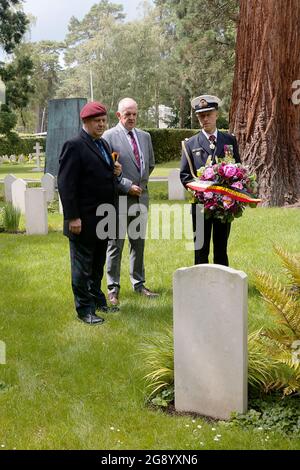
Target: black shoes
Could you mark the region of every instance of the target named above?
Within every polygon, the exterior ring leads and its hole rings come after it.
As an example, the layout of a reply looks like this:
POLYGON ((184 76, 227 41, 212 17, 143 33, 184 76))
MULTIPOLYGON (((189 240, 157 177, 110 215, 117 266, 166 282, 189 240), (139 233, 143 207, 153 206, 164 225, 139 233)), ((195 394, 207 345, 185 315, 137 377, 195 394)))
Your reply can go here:
POLYGON ((93 326, 102 324, 105 320, 103 318, 99 317, 95 314, 91 313, 87 314, 82 316, 78 315, 78 319, 86 324, 93 326))

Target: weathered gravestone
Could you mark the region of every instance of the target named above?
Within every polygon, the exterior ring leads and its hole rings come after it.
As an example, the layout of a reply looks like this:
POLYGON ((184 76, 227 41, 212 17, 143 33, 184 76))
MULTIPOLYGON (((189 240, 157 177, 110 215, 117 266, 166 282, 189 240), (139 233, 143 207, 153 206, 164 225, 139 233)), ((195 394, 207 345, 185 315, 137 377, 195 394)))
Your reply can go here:
POLYGON ((174 274, 174 324, 175 346, 175 406, 178 411, 192 412, 218 419, 226 420, 230 418, 232 412, 247 412, 247 392, 248 386, 247 357, 247 277, 245 273, 217 265, 199 265, 191 268, 181 269, 174 274))
POLYGON ((168 188, 169 200, 185 200, 185 189, 182 184, 180 178, 180 170, 178 169, 174 169, 176 170, 171 171, 168 177, 168 188))
POLYGON ((27 183, 22 179, 17 179, 12 185, 12 202, 13 206, 19 209, 20 209, 21 213, 25 215, 25 192, 27 188, 27 183))
POLYGON ((48 235, 48 224, 47 201, 47 195, 45 190, 41 188, 28 188, 25 192, 25 208, 26 230, 26 235, 48 235))
POLYGON ((17 179, 15 176, 10 174, 11 175, 7 175, 4 179, 5 200, 7 202, 12 202, 12 185, 17 179))
POLYGON ((46 173, 42 178, 41 183, 42 187, 46 192, 47 203, 48 202, 50 202, 54 200, 55 196, 55 186, 56 182, 54 177, 50 174, 46 173))
POLYGON ((64 143, 69 139, 77 135, 81 129, 82 125, 80 118, 80 111, 87 102, 86 98, 76 98, 72 99, 49 100, 47 140, 46 149, 46 172, 54 176, 58 176, 59 162, 59 157, 64 143))

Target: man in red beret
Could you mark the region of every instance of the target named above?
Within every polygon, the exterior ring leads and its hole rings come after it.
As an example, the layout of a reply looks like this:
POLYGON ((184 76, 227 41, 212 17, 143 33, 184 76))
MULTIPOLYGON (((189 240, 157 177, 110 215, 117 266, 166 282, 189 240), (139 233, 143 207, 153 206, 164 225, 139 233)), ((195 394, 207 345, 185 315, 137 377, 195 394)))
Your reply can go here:
POLYGON ((97 316, 96 311, 109 312, 112 308, 107 307, 106 297, 101 289, 101 285, 106 257, 108 239, 98 239, 96 229, 101 217, 96 215, 97 209, 103 204, 110 204, 116 207, 117 195, 117 180, 122 177, 122 168, 119 163, 113 161, 111 150, 106 141, 101 138, 107 127, 107 111, 104 105, 98 102, 90 102, 83 107, 80 114, 83 124, 83 128, 78 136, 66 142, 63 147, 60 157, 60 166, 58 176, 58 187, 64 211, 64 234, 69 238, 71 258, 72 286, 78 318, 85 323, 91 325, 98 325, 104 322, 103 318, 97 316))

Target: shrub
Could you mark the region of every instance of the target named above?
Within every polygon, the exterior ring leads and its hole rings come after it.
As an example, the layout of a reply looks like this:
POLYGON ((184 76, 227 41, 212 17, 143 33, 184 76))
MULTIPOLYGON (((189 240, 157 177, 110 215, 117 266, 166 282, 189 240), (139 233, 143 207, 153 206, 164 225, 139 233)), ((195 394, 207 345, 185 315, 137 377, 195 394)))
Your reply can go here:
POLYGON ((178 129, 147 129, 151 136, 152 140, 155 158, 156 163, 160 163, 181 159, 181 143, 184 139, 189 138, 198 133, 200 130, 178 129))
POLYGON ((182 141, 195 135, 199 133, 200 129, 146 129, 146 131, 150 133, 152 140, 155 158, 156 163, 160 163, 177 160, 181 159, 182 149, 182 141))
POLYGON ((40 137, 20 138, 13 142, 2 136, 0 139, 0 155, 22 155, 20 154, 26 155, 35 153, 34 149, 35 143, 39 142, 45 150, 46 146, 46 138, 40 137))
POLYGON ((248 413, 244 414, 239 414, 235 413, 230 424, 237 427, 253 429, 260 431, 269 431, 278 432, 284 435, 289 435, 299 439, 300 433, 300 403, 299 396, 281 398, 281 396, 265 396, 262 398, 257 398, 250 400, 248 413))
MULTIPOLYGON (((141 348, 141 353, 143 357, 146 374, 144 377, 148 394, 147 398, 151 401, 151 399, 159 399, 162 393, 167 393, 170 397, 170 391, 174 390, 174 358, 173 335, 172 328, 166 327, 164 332, 156 334, 147 338, 141 348)), ((162 399, 167 398, 162 395, 162 399)))
MULTIPOLYGON (((190 138, 198 133, 200 129, 189 130, 191 129, 144 129, 151 134, 156 163, 162 163, 170 161, 179 160, 181 157, 181 142, 187 138, 190 138)), ((46 139, 43 137, 36 137, 32 136, 30 137, 22 137, 16 142, 10 141, 3 137, 0 137, 0 155, 9 155, 13 154, 18 155, 22 154, 27 155, 34 152, 33 148, 36 142, 39 142, 46 151, 46 139)))

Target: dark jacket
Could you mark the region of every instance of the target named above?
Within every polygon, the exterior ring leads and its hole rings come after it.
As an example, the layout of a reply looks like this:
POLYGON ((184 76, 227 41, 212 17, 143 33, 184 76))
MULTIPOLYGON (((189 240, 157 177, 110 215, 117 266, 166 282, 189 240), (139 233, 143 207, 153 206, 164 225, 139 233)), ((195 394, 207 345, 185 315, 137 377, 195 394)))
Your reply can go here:
MULTIPOLYGON (((197 175, 197 170, 201 167, 205 165, 209 157, 214 155, 219 158, 225 158, 224 147, 225 145, 229 145, 233 146, 233 153, 236 163, 240 163, 241 162, 236 138, 230 134, 218 131, 217 145, 215 153, 210 147, 210 144, 208 140, 205 136, 202 131, 200 133, 185 141, 185 146, 192 163, 194 174, 197 175)), ((181 170, 180 177, 183 185, 185 185, 193 180, 193 177, 185 153, 182 153, 181 170)))
MULTIPOLYGON (((78 136, 66 142, 63 147, 60 157, 60 164, 58 176, 58 188, 63 207, 64 215, 64 234, 73 240, 80 239, 83 243, 92 244, 96 239, 96 227, 100 219, 96 214, 98 206, 102 204, 111 204, 115 206, 117 201, 117 189, 116 180, 114 174, 114 166, 112 158, 110 166, 105 160, 92 138, 83 130, 78 136), (69 233, 69 221, 78 218, 82 219, 82 232, 79 236, 69 233)), ((101 140, 109 156, 111 157, 111 149, 105 140, 101 140)))

